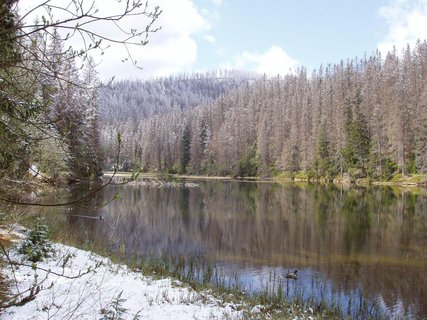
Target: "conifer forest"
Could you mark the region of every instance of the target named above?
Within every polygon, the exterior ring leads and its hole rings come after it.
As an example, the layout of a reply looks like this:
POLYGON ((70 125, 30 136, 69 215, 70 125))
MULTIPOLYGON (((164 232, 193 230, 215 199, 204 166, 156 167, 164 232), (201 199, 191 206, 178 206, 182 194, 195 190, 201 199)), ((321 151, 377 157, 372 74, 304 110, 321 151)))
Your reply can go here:
POLYGON ((188 75, 179 77, 146 81, 121 81, 102 90, 101 139, 108 166, 112 166, 117 132, 121 132, 123 139, 121 167, 128 170, 137 167, 148 171, 210 175, 259 176, 269 177, 281 172, 291 176, 300 173, 316 178, 331 178, 347 172, 356 178, 367 177, 378 180, 389 180, 394 174, 427 173, 427 43, 419 41, 414 48, 408 47, 401 52, 393 51, 383 56, 378 51, 360 58, 342 60, 334 64, 326 64, 311 72, 303 68, 285 76, 270 77, 243 73, 236 74, 224 72, 188 75))

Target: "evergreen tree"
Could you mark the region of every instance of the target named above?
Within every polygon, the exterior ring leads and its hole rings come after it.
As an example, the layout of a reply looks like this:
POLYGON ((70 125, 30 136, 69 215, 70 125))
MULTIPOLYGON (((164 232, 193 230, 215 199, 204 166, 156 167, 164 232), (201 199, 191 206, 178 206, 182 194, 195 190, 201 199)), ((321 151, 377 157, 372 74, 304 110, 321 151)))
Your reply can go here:
POLYGON ((190 127, 191 126, 187 125, 184 130, 181 140, 181 154, 180 173, 183 173, 181 174, 187 173, 187 168, 191 158, 190 147, 191 149, 191 132, 190 127))
POLYGON ((208 126, 206 120, 206 118, 203 118, 201 123, 200 125, 200 129, 199 142, 200 148, 202 155, 203 155, 206 150, 208 142, 208 126))
MULTIPOLYGON (((99 93, 99 89, 101 85, 98 75, 94 67, 95 63, 92 58, 89 58, 86 63, 83 73, 83 86, 81 89, 81 94, 83 99, 84 113, 83 125, 86 139, 84 146, 88 165, 88 177, 99 177, 102 173, 102 167, 103 159, 101 151, 100 138, 99 111, 100 104, 99 93)), ((139 155, 137 149, 135 152, 135 158, 139 155)))
POLYGON ((427 173, 427 114, 422 114, 424 115, 420 115, 421 119, 419 129, 418 127, 419 132, 418 137, 416 143, 416 167, 418 171, 423 173, 427 173))
POLYGON ((357 166, 362 170, 366 176, 367 164, 369 160, 371 145, 371 140, 367 122, 366 118, 360 109, 362 98, 360 90, 357 90, 354 99, 354 109, 355 115, 354 120, 351 127, 351 138, 350 143, 352 147, 356 161, 357 166))
POLYGON ((353 168, 355 164, 355 159, 353 145, 353 124, 352 103, 350 98, 345 98, 343 106, 344 127, 345 139, 346 143, 344 147, 341 151, 344 162, 344 166, 343 170, 346 171, 353 168))
POLYGON ((342 152, 345 163, 345 169, 348 171, 361 170, 363 175, 366 176, 368 163, 370 159, 371 141, 367 122, 366 118, 360 109, 362 101, 362 97, 360 89, 357 89, 354 95, 353 99, 346 98, 344 102, 344 126, 345 130, 346 144, 342 152))
POLYGON ((297 144, 295 144, 292 148, 288 161, 288 163, 287 170, 290 172, 296 172, 300 170, 299 148, 297 144))
POLYGON ((330 143, 327 136, 327 128, 326 121, 324 121, 318 136, 316 152, 315 159, 315 170, 317 177, 331 177, 332 173, 332 165, 331 158, 330 143))
POLYGON ((0 8, 0 53, 2 58, 0 62, 0 70, 4 70, 9 67, 14 66, 19 62, 20 53, 16 44, 12 39, 16 34, 17 28, 16 24, 16 20, 17 16, 12 9, 14 4, 13 1, 2 1, 0 8))
POLYGON ((253 177, 257 176, 260 164, 260 158, 258 152, 257 154, 257 149, 256 144, 253 144, 248 150, 243 158, 238 161, 237 171, 237 175, 240 177, 253 177))
POLYGON ((17 17, 12 9, 14 4, 13 1, 5 1, 0 7, 0 108, 0 178, 8 177, 14 179, 21 179, 28 169, 34 147, 32 143, 32 135, 31 128, 28 124, 32 121, 36 122, 37 115, 40 111, 40 106, 33 103, 29 94, 33 91, 29 89, 30 84, 33 79, 32 75, 24 69, 19 67, 22 62, 21 55, 20 45, 11 39, 17 34, 16 23, 17 17))

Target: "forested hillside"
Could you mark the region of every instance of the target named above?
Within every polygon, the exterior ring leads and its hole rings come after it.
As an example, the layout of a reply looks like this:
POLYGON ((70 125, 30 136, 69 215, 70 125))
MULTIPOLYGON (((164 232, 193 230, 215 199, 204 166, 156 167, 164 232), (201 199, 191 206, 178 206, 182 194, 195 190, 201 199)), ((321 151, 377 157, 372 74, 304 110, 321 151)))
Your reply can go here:
POLYGON ((121 133, 123 141, 121 154, 122 162, 122 169, 133 169, 135 154, 140 159, 140 149, 135 135, 142 120, 150 117, 154 117, 169 113, 180 113, 201 105, 206 105, 221 96, 237 88, 243 82, 254 81, 258 76, 247 72, 229 71, 218 71, 220 72, 197 73, 189 75, 172 76, 149 81, 135 80, 121 80, 101 89, 101 125, 102 139, 107 162, 106 167, 111 167, 115 160, 115 149, 117 145, 117 132, 121 133))
POLYGON ((427 172, 427 42, 416 43, 415 49, 407 47, 403 52, 391 52, 382 57, 378 51, 361 59, 346 60, 336 64, 323 65, 309 75, 305 68, 283 77, 264 77, 252 83, 244 82, 235 90, 206 105, 186 110, 181 104, 171 109, 184 111, 167 113, 143 118, 128 143, 134 154, 125 154, 129 165, 140 165, 147 170, 218 175, 270 175, 280 172, 292 174, 302 171, 312 176, 323 177, 333 177, 347 171, 355 177, 372 177, 378 179, 387 179, 397 172, 405 173, 427 172))

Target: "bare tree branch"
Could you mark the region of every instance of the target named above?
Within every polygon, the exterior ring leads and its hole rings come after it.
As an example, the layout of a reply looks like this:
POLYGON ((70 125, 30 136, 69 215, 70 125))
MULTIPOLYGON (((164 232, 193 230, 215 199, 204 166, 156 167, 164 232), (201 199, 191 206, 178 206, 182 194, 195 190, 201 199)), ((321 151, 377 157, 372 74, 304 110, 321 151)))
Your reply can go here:
MULTIPOLYGON (((118 6, 120 6, 121 12, 116 14, 99 14, 99 10, 93 0, 85 10, 87 0, 75 0, 69 1, 67 5, 61 6, 56 5, 53 0, 46 0, 30 9, 18 19, 15 30, 0 30, 0 43, 27 41, 35 34, 42 32, 45 33, 51 33, 54 28, 64 31, 65 35, 61 39, 65 41, 73 38, 78 35, 83 45, 83 56, 87 56, 88 52, 95 49, 103 50, 100 46, 101 42, 108 43, 120 44, 126 47, 131 46, 144 46, 148 44, 148 39, 150 34, 159 31, 162 27, 153 27, 162 12, 159 7, 149 8, 148 1, 143 1, 139 0, 135 1, 128 0, 124 1, 117 1, 118 6), (104 34, 91 29, 94 25, 101 23, 107 24, 115 27, 118 35, 104 34), (132 17, 145 18, 145 26, 140 29, 132 28, 129 29, 125 27, 126 20, 132 17), (42 22, 28 23, 27 20, 34 15, 43 11, 47 14, 42 16, 42 22), (62 17, 56 19, 55 14, 62 17)), ((127 55, 126 60, 130 60, 136 66, 136 61, 132 56, 129 50, 126 50, 127 55)), ((18 13, 19 3, 17 0, 14 11, 18 13)), ((80 56, 79 52, 75 51, 73 57, 80 56)))

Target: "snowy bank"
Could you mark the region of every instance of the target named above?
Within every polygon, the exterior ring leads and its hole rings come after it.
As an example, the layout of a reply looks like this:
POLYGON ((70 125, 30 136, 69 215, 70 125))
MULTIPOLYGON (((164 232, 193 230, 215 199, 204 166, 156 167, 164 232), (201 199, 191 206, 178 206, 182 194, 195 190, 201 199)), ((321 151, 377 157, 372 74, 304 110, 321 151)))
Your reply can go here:
POLYGON ((169 279, 155 280, 138 272, 133 272, 123 265, 114 264, 108 259, 92 253, 60 244, 54 244, 55 254, 51 257, 37 263, 37 268, 31 268, 31 261, 25 261, 25 257, 12 248, 9 253, 10 258, 16 265, 12 266, 6 262, 3 273, 11 282, 11 295, 19 294, 18 301, 30 295, 29 289, 34 288, 33 293, 39 291, 32 299, 21 306, 15 306, 5 309, 1 315, 1 319, 141 319, 236 319, 244 316, 237 305, 222 302, 207 292, 197 292, 176 281, 169 279))

